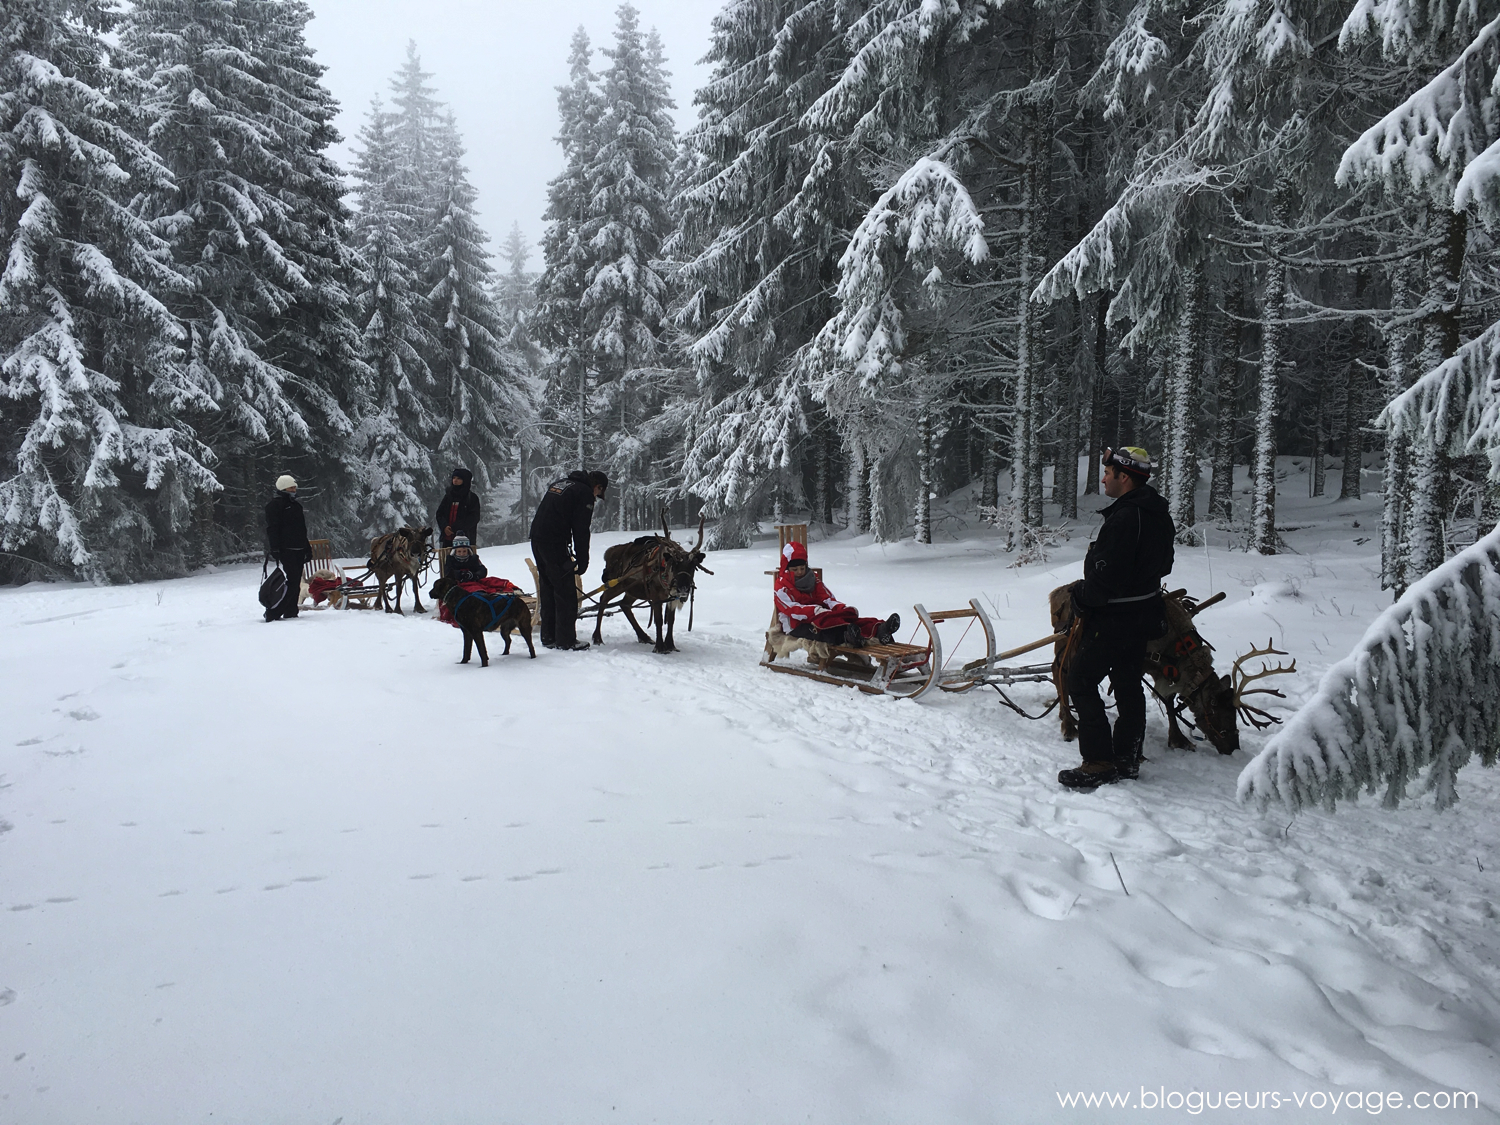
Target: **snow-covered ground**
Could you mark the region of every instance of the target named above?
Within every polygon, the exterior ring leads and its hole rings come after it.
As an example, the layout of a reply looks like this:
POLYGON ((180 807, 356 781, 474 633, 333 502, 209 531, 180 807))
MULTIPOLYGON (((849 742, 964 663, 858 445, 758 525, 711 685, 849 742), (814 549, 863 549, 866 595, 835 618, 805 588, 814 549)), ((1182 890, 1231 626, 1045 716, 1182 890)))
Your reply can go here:
MULTIPOLYGON (((1203 1110, 1217 1120, 1322 1120, 1401 1095, 1400 1119, 1500 1121, 1500 777, 1476 767, 1461 774, 1459 807, 1440 815, 1421 799, 1393 814, 1368 801, 1334 815, 1261 813, 1234 803, 1235 776, 1264 738, 1251 732, 1237 756, 1166 751, 1162 719, 1153 713, 1141 781, 1082 795, 1058 789, 1054 774, 1077 759, 1051 720, 1029 723, 979 691, 922 703, 878 698, 758 669, 774 548, 714 553, 681 654, 656 657, 611 618, 604 650, 458 664, 460 634, 425 617, 325 612, 266 626, 253 599, 258 567, 122 588, 32 585, 0 592, 4 705, 0 734, 0 1121, 34 1125, 229 1123, 954 1123, 1094 1121, 1111 1111, 1061 1107, 1059 1094, 1125 1094, 1131 1120, 1191 1119, 1193 1106, 1245 1093, 1267 1108, 1203 1110), (1481 1109, 1412 1111, 1412 1098, 1475 1091, 1481 1109)), ((1390 598, 1377 589, 1378 505, 1282 497, 1289 552, 1269 559, 1223 548, 1180 549, 1172 584, 1229 596, 1199 620, 1221 659, 1271 638, 1299 659, 1288 694, 1304 697, 1390 598)), ((993 533, 946 517, 935 546, 839 538, 812 548, 833 591, 873 614, 986 600, 1005 646, 1047 634, 1045 592, 1077 575, 1089 521, 1044 564, 1013 570, 993 533)), ((483 551, 492 572, 527 584, 523 546, 483 551)))

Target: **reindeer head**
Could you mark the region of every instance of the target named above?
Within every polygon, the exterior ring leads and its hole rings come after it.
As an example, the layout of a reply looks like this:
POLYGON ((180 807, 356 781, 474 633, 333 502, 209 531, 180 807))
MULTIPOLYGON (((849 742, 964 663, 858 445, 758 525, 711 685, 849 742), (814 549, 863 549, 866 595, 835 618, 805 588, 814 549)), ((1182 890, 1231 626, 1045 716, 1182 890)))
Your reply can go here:
POLYGON ((686 601, 692 594, 695 588, 696 571, 701 570, 712 574, 701 564, 706 556, 701 549, 704 536, 704 520, 701 516, 697 542, 690 550, 671 539, 668 558, 671 571, 672 601, 680 603, 686 601))
POLYGON ((1229 676, 1214 677, 1210 675, 1186 699, 1199 727, 1210 742, 1222 754, 1231 754, 1239 748, 1239 734, 1236 722, 1236 705, 1235 693, 1229 676))

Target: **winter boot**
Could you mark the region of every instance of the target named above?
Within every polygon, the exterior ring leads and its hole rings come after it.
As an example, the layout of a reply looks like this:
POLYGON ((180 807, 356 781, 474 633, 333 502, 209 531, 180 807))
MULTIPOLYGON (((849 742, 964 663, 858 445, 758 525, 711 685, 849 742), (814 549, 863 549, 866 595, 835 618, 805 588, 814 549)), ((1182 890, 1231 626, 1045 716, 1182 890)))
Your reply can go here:
POLYGON ((890 644, 894 642, 895 636, 900 627, 901 621, 899 614, 893 613, 889 618, 877 625, 875 633, 876 639, 883 644, 890 644))
POLYGON ((1058 775, 1058 782, 1068 788, 1082 790, 1092 790, 1101 785, 1112 783, 1120 779, 1115 764, 1111 762, 1084 762, 1078 767, 1061 771, 1058 775))
POLYGON ((552 646, 563 651, 572 651, 577 652, 589 650, 590 646, 587 642, 576 641, 570 644, 559 644, 552 646))
POLYGON ((1138 780, 1139 774, 1140 762, 1144 760, 1143 756, 1138 754, 1127 760, 1118 760, 1113 763, 1118 780, 1138 780))
POLYGON ((843 642, 843 646, 857 648, 862 647, 864 640, 858 625, 851 623, 845 627, 845 636, 843 642))

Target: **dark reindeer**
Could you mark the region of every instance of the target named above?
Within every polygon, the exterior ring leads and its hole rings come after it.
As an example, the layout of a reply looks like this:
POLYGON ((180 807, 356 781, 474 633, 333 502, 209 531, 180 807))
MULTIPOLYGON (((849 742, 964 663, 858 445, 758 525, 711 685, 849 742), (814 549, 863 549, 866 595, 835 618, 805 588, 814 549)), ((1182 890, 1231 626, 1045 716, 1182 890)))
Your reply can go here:
POLYGON ((643 536, 629 543, 612 546, 604 554, 604 587, 599 600, 593 644, 602 645, 602 621, 606 605, 617 598, 640 643, 652 643, 651 638, 641 627, 632 613, 632 606, 639 602, 650 603, 656 636, 653 653, 679 652, 672 638, 676 612, 694 593, 696 570, 713 573, 701 565, 706 555, 702 551, 704 520, 700 518, 697 543, 690 549, 672 539, 663 509, 663 536, 643 536))
MULTIPOLYGON (((1222 599, 1222 593, 1199 603, 1180 590, 1163 594, 1167 631, 1164 636, 1148 642, 1144 672, 1150 677, 1151 689, 1166 711, 1169 728, 1168 747, 1179 749, 1194 749, 1178 723, 1185 710, 1191 713, 1195 724, 1222 755, 1233 754, 1239 747, 1238 716, 1260 730, 1280 720, 1245 701, 1247 696, 1262 694, 1283 698, 1282 693, 1269 688, 1250 688, 1250 684, 1267 676, 1295 672, 1295 659, 1288 667, 1263 665, 1259 673, 1247 674, 1242 667, 1246 661, 1271 655, 1288 655, 1269 646, 1252 650, 1236 659, 1229 675, 1220 676, 1213 670, 1212 646, 1197 633, 1192 620, 1197 613, 1222 599)), ((1067 635, 1055 645, 1053 680, 1058 693, 1061 731, 1066 742, 1076 738, 1076 719, 1067 699, 1066 678, 1074 618, 1071 606, 1071 585, 1052 590, 1049 602, 1054 633, 1067 635)))
POLYGON ((418 575, 422 572, 432 533, 432 527, 413 528, 408 526, 376 538, 371 541, 368 565, 371 573, 379 582, 379 603, 386 612, 393 612, 386 599, 386 582, 395 578, 395 613, 404 615, 401 609, 402 588, 408 580, 411 585, 415 613, 426 613, 419 596, 418 575))

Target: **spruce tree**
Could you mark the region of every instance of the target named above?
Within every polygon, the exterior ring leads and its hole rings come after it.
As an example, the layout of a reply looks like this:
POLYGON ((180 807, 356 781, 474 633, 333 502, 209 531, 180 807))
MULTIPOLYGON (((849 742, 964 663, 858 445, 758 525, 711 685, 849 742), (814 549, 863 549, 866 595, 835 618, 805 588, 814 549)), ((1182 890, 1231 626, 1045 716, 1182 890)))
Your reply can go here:
POLYGON ((353 229, 363 266, 355 297, 364 354, 373 372, 372 387, 354 439, 362 486, 361 529, 370 537, 423 518, 431 497, 441 492, 430 454, 440 429, 433 408, 435 383, 425 357, 437 349, 437 342, 425 329, 427 317, 419 286, 417 240, 421 202, 412 189, 391 126, 391 118, 376 99, 361 134, 354 172, 359 209, 353 229))
POLYGON ((106 0, 16 0, 0 23, 0 242, 6 263, 0 276, 0 552, 0 574, 8 578, 58 574, 98 581, 179 570, 184 561, 181 535, 196 501, 219 487, 208 467, 212 457, 183 416, 214 409, 208 390, 184 365, 179 329, 164 303, 189 289, 158 232, 123 205, 133 193, 170 190, 171 174, 133 132, 133 83, 114 65, 106 38, 117 27, 118 11, 106 0))
POLYGON ((345 305, 337 174, 321 153, 337 137, 330 124, 334 104, 320 85, 301 33, 309 14, 304 6, 266 0, 139 0, 121 34, 123 50, 151 89, 145 104, 151 119, 149 137, 174 177, 139 197, 141 211, 169 231, 174 261, 193 284, 169 305, 186 330, 187 361, 195 383, 211 388, 218 410, 202 420, 204 438, 220 458, 227 491, 220 505, 220 530, 246 546, 262 540, 260 505, 276 474, 300 462, 318 472, 308 491, 315 516, 329 495, 319 487, 341 459, 352 427, 345 409, 352 381, 338 366, 348 362, 352 328, 344 318, 345 305))
POLYGON ((451 114, 443 117, 431 138, 435 164, 430 178, 434 204, 429 217, 430 233, 419 249, 427 265, 426 304, 437 329, 438 347, 429 363, 437 384, 437 406, 441 428, 436 447, 437 461, 466 464, 474 470, 476 485, 490 488, 513 469, 516 431, 529 423, 534 407, 517 357, 505 345, 491 290, 493 278, 484 236, 473 211, 476 194, 468 181, 461 138, 451 114))
POLYGON ((547 228, 543 240, 544 270, 537 284, 537 305, 534 320, 534 338, 549 351, 541 421, 550 439, 556 469, 584 466, 597 446, 591 441, 590 400, 593 366, 585 328, 582 300, 595 255, 585 235, 591 197, 587 172, 595 157, 602 104, 590 65, 591 49, 586 32, 580 26, 571 40, 568 84, 557 89, 560 127, 557 139, 563 150, 565 168, 548 186, 547 228))
POLYGON ((619 482, 614 494, 622 522, 635 488, 646 482, 649 469, 635 431, 654 413, 649 371, 659 362, 659 334, 667 300, 667 285, 654 264, 669 228, 668 189, 675 153, 675 135, 670 113, 672 107, 657 48, 655 54, 640 33, 637 10, 627 2, 618 8, 614 45, 604 52, 612 61, 602 80, 603 110, 597 130, 599 144, 584 172, 590 198, 583 234, 593 255, 581 300, 590 351, 600 374, 595 413, 601 428, 613 436, 605 448, 605 462, 619 482))

